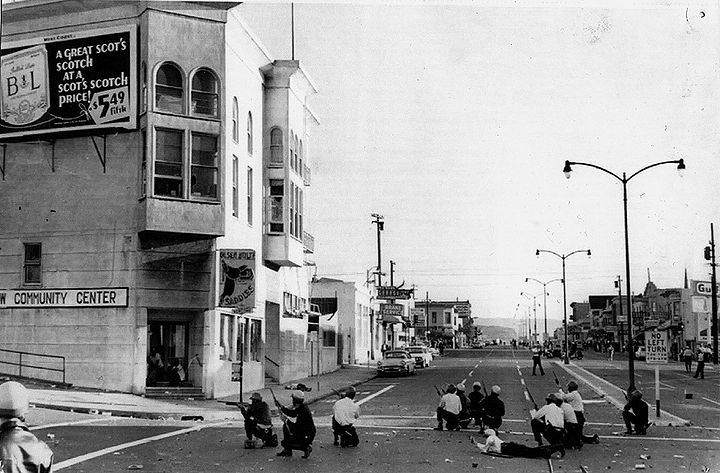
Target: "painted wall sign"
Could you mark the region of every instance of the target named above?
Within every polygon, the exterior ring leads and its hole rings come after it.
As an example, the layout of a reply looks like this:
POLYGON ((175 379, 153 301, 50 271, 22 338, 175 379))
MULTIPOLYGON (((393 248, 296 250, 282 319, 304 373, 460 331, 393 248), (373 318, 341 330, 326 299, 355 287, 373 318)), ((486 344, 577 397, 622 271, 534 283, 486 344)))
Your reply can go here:
POLYGON ((0 290, 0 309, 7 308, 66 308, 89 307, 128 307, 128 288, 96 288, 72 289, 4 290, 0 290))
POLYGON ((243 313, 251 312, 255 306, 255 251, 251 249, 244 249, 234 250, 228 249, 220 251, 220 288, 219 307, 232 307, 243 313))
MULTIPOLYGON (((710 296, 712 295, 712 285, 710 281, 692 281, 692 287, 695 295, 710 296)), ((720 284, 716 285, 718 289, 718 293, 720 293, 720 284)))
POLYGON ((399 316, 403 316, 404 312, 404 306, 400 304, 380 304, 380 311, 381 315, 399 316))
POLYGON ((392 286, 378 286, 377 289, 377 298, 386 300, 403 299, 409 299, 412 292, 412 290, 407 290, 399 288, 392 286))
POLYGON ((122 27, 83 31, 11 42, 3 41, 0 62, 0 138, 102 128, 137 128, 137 61, 136 26, 129 25, 122 27))

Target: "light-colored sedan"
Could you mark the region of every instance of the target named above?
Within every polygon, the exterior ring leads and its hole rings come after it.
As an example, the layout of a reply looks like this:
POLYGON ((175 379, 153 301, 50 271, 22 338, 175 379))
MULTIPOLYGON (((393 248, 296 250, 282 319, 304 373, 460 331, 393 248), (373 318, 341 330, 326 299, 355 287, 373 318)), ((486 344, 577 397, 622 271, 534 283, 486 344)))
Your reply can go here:
POLYGON ((433 357, 427 347, 423 346, 411 346, 406 349, 415 360, 417 366, 422 368, 429 367, 433 359, 433 357))
POLYGON ((378 361, 377 367, 378 375, 381 375, 391 373, 397 373, 409 375, 415 373, 415 360, 406 350, 391 350, 385 352, 383 359, 378 361))

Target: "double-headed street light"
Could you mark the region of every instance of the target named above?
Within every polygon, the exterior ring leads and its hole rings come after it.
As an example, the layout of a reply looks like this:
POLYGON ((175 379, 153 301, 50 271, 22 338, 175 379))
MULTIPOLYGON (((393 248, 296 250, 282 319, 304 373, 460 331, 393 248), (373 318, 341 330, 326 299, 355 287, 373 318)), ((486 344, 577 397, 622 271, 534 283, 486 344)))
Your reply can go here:
POLYGON ((563 297, 564 327, 564 346, 565 350, 564 360, 564 364, 569 364, 569 355, 568 332, 567 310, 566 289, 566 282, 565 259, 574 254, 582 253, 586 253, 589 258, 591 255, 591 249, 583 250, 576 250, 566 254, 562 254, 562 255, 551 250, 537 249, 535 255, 539 257, 541 252, 549 253, 562 259, 562 271, 563 297))
POLYGON ((632 312, 632 298, 630 284, 630 268, 629 249, 628 226, 627 197, 627 184, 632 178, 648 169, 665 164, 677 164, 678 173, 682 177, 686 168, 683 158, 677 160, 672 160, 659 162, 646 166, 627 177, 625 172, 622 173, 622 177, 600 166, 589 163, 565 161, 565 165, 563 171, 568 179, 571 177, 572 165, 585 166, 591 167, 607 173, 620 181, 623 186, 623 200, 625 247, 626 283, 627 303, 628 331, 629 338, 628 349, 629 391, 635 390, 634 373, 633 325, 632 312))
POLYGON ((534 334, 532 337, 533 341, 533 345, 537 344, 538 340, 537 325, 537 295, 531 295, 525 292, 521 292, 520 294, 528 299, 532 298, 533 302, 534 325, 534 334))
POLYGON ((547 282, 543 282, 537 279, 533 278, 526 277, 525 282, 532 281, 539 283, 543 286, 543 295, 544 317, 544 327, 543 342, 547 341, 548 336, 547 317, 547 303, 546 296, 548 295, 546 287, 550 283, 558 281, 562 281, 562 279, 553 279, 547 282))

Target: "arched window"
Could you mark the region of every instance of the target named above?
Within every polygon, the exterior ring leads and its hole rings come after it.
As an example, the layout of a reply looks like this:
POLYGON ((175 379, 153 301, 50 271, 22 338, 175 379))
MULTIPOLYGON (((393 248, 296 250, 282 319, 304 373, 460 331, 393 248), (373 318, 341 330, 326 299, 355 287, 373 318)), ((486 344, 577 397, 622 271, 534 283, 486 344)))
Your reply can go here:
POLYGON ((294 168, 297 172, 298 168, 298 147, 299 147, 297 135, 294 135, 294 151, 293 160, 294 168))
POLYGON ((155 88, 155 107, 159 110, 174 113, 184 113, 184 104, 183 75, 179 68, 172 64, 167 63, 160 66, 157 72, 155 88))
POLYGON ((294 152, 294 145, 293 134, 292 130, 290 130, 289 139, 289 165, 293 170, 294 168, 293 158, 294 152))
POLYGON ((237 97, 233 97, 232 112, 232 137, 233 141, 237 143, 239 140, 239 113, 237 97))
POLYGON ((247 123, 247 150, 249 155, 252 155, 253 151, 253 123, 252 116, 251 112, 248 112, 247 123))
POLYGON ((218 117, 218 82, 214 74, 208 70, 202 69, 194 74, 192 81, 191 99, 192 107, 192 113, 202 115, 214 117, 218 117))
POLYGON ((283 134, 281 129, 277 128, 273 128, 270 133, 270 162, 272 163, 283 164, 283 134))

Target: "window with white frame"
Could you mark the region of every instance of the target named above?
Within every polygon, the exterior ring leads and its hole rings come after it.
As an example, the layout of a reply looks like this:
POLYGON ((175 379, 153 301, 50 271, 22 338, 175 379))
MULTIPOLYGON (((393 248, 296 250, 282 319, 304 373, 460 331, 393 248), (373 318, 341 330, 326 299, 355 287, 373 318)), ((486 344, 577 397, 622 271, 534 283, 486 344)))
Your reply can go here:
POLYGON ((42 281, 41 274, 41 268, 42 248, 41 243, 24 243, 23 276, 23 285, 40 285, 42 281))
POLYGON ((302 176, 303 174, 303 143, 301 139, 299 142, 299 150, 298 157, 299 155, 298 170, 298 174, 302 176))
POLYGON ((252 113, 248 111, 247 122, 247 151, 249 155, 253 155, 253 124, 252 113))
POLYGON ((183 131, 167 129, 155 129, 156 138, 154 174, 154 195, 183 198, 183 142, 184 136, 183 131))
POLYGON ((297 135, 294 135, 293 142, 294 146, 293 161, 293 168, 297 173, 298 165, 298 151, 299 143, 297 135))
POLYGON ((250 166, 247 169, 247 219, 248 225, 253 225, 253 185, 254 187, 253 179, 253 170, 250 166))
POLYGON ((289 157, 289 162, 290 168, 294 170, 294 164, 293 160, 294 150, 294 144, 293 133, 291 129, 289 137, 289 154, 288 159, 289 157))
POLYGON ((249 340, 249 357, 250 361, 262 361, 262 321, 260 320, 250 319, 249 340))
POLYGON ((202 115, 210 117, 218 117, 218 96, 218 82, 214 74, 210 71, 206 69, 201 69, 196 72, 192 79, 191 101, 192 107, 191 109, 193 114, 202 115))
POLYGON ((148 160, 147 145, 147 138, 146 131, 144 128, 141 132, 141 147, 140 152, 142 157, 141 164, 141 171, 140 182, 141 186, 140 193, 141 197, 145 197, 147 192, 147 164, 148 160))
POLYGON ((148 94, 147 85, 148 81, 147 72, 147 66, 144 60, 141 64, 141 70, 140 74, 141 78, 141 86, 140 109, 141 113, 147 111, 147 92, 148 94))
POLYGON ((237 156, 233 155, 232 174, 232 202, 233 210, 232 215, 237 218, 239 215, 239 160, 237 156))
POLYGON ((269 214, 268 219, 269 228, 268 229, 270 233, 284 233, 284 180, 269 180, 269 201, 268 210, 269 214))
POLYGON ((283 164, 283 134, 281 129, 274 127, 270 132, 270 164, 283 164))
POLYGON ((291 182, 290 185, 289 216, 289 222, 290 234, 298 239, 302 239, 302 209, 303 193, 302 189, 291 182))
POLYGON ((191 195, 197 197, 217 199, 218 169, 218 136, 192 132, 191 181, 191 195))
POLYGON ((232 112, 232 139, 236 144, 239 140, 239 111, 237 97, 233 97, 232 112))
POLYGON ((157 110, 180 114, 184 112, 184 98, 183 75, 180 69, 174 64, 166 63, 158 68, 156 76, 155 87, 155 106, 157 110))

